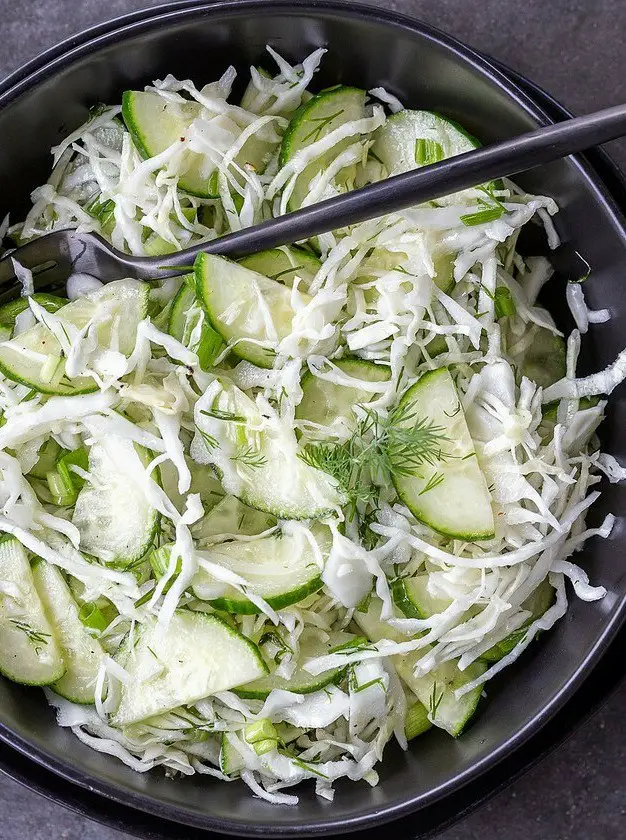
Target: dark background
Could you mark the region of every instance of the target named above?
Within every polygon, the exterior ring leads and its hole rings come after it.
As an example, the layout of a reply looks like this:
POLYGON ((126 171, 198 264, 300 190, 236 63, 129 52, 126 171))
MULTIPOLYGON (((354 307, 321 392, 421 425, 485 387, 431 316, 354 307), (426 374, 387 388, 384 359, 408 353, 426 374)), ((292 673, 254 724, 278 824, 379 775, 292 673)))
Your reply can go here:
MULTIPOLYGON (((369 2, 423 19, 513 67, 549 91, 568 108, 578 114, 626 101, 626 0, 381 0, 369 2)), ((606 706, 543 763, 460 824, 440 835, 439 840, 622 840, 626 835, 626 685, 607 702, 606 706)), ((44 49, 82 29, 125 12, 152 7, 159 3, 136 0, 0 0, 0 77, 44 49)), ((0 776, 0 839, 5 840, 115 840, 124 836, 77 816, 0 776)), ((626 170, 626 139, 610 144, 607 148, 617 162, 626 170)), ((380 831, 393 835, 393 827, 380 831)))

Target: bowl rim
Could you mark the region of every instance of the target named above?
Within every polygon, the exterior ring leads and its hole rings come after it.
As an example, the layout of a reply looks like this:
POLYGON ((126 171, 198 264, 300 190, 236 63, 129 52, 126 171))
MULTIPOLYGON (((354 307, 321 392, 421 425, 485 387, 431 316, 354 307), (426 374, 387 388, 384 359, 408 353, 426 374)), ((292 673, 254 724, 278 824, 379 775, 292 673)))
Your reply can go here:
MULTIPOLYGON (((626 595, 615 605, 596 643, 569 678, 532 719, 477 762, 430 790, 351 817, 308 820, 300 824, 277 825, 269 822, 255 824, 241 823, 235 818, 224 819, 164 803, 152 796, 122 788, 96 776, 79 773, 74 767, 17 735, 0 720, 0 741, 71 784, 138 811, 194 828, 235 836, 316 836, 351 832, 380 826, 413 813, 434 803, 479 777, 522 746, 548 722, 576 692, 626 620, 626 595)), ((84 55, 100 51, 105 45, 145 31, 164 28, 188 17, 228 15, 234 17, 253 11, 282 11, 294 16, 314 15, 318 12, 329 12, 347 19, 364 19, 420 35, 443 47, 504 91, 539 125, 553 123, 553 119, 517 82, 486 56, 439 29, 416 18, 365 3, 340 0, 210 0, 178 0, 122 15, 88 28, 44 51, 18 68, 0 83, 0 110, 84 55)), ((583 156, 574 155, 571 162, 598 198, 603 210, 626 240, 626 222, 619 207, 599 175, 583 156)))

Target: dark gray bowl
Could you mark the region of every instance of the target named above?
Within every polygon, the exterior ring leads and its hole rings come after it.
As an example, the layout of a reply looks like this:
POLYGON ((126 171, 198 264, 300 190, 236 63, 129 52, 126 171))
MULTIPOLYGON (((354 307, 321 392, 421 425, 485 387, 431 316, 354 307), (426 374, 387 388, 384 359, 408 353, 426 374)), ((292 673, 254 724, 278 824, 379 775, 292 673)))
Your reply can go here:
MULTIPOLYGON (((144 12, 93 30, 50 51, 15 74, 0 89, 0 174, 3 186, 0 213, 23 211, 29 191, 47 175, 50 147, 86 118, 88 107, 99 101, 118 102, 122 89, 141 85, 168 72, 200 81, 213 79, 229 62, 243 68, 262 59, 266 42, 294 60, 322 44, 329 48, 317 86, 344 82, 368 88, 382 84, 411 106, 435 109, 456 119, 487 142, 517 134, 547 121, 547 115, 516 85, 476 53, 425 25, 373 8, 328 2, 292 3, 275 0, 242 0, 215 4, 181 3, 144 12)), ((489 697, 475 723, 458 742, 433 731, 419 739, 406 754, 390 746, 381 769, 381 783, 374 790, 363 784, 339 784, 334 804, 318 800, 308 787, 302 791, 298 808, 278 808, 252 798, 242 783, 222 784, 201 777, 168 781, 159 771, 139 776, 116 761, 87 749, 68 732, 58 728, 40 692, 0 681, 0 739, 52 772, 111 801, 157 817, 206 830, 242 835, 298 835, 332 834, 370 828, 425 807, 476 778, 527 741, 571 698, 618 630, 626 613, 626 563, 622 514, 626 509, 626 491, 612 484, 592 513, 594 521, 611 510, 619 518, 610 541, 591 540, 580 557, 595 583, 606 585, 610 595, 592 605, 574 601, 566 619, 499 680, 489 685, 489 697)), ((552 195, 561 207, 557 227, 594 266, 586 291, 592 307, 609 306, 612 322, 591 329, 584 363, 597 369, 611 362, 624 344, 626 309, 620 285, 626 266, 626 236, 621 217, 597 175, 581 160, 572 157, 518 179, 527 189, 552 195)), ((613 393, 609 417, 603 429, 604 449, 626 459, 626 437, 618 431, 624 425, 626 389, 613 393)), ((560 297, 553 302, 558 316, 562 309, 560 297)))

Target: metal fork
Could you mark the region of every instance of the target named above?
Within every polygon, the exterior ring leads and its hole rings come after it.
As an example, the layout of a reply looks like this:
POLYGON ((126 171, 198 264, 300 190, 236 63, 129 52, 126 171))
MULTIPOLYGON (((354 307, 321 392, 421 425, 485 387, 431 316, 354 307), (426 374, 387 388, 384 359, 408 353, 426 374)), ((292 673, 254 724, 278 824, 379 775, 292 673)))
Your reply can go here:
POLYGON ((28 243, 0 260, 0 286, 16 279, 12 257, 25 267, 32 270, 38 287, 57 285, 76 272, 94 275, 104 282, 127 277, 145 280, 170 277, 189 271, 197 254, 204 252, 236 257, 303 240, 447 195, 497 178, 516 174, 626 134, 626 105, 620 105, 585 116, 568 120, 381 181, 283 216, 165 256, 151 257, 132 256, 115 249, 96 233, 79 233, 72 229, 55 231, 28 243))

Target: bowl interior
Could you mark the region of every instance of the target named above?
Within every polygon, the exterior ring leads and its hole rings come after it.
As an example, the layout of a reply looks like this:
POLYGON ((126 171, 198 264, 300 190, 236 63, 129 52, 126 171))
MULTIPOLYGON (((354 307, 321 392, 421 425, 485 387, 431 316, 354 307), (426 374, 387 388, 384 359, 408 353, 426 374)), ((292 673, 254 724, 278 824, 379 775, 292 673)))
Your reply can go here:
MULTIPOLYGON (((119 102, 122 90, 171 74, 201 83, 215 79, 231 63, 242 71, 251 64, 269 64, 264 47, 268 43, 290 60, 301 59, 320 45, 329 49, 314 85, 319 88, 340 82, 367 88, 383 85, 410 107, 432 108, 457 120, 486 143, 528 130, 544 119, 541 112, 516 88, 476 56, 432 30, 370 10, 320 3, 296 6, 263 0, 149 13, 118 31, 104 28, 88 47, 71 45, 40 70, 36 68, 0 91, 0 174, 4 186, 0 198, 0 218, 10 210, 14 220, 25 210, 30 189, 45 180, 50 164, 49 149, 86 118, 89 107, 98 102, 119 102)), ((596 657, 623 616, 626 599, 626 539, 620 518, 608 541, 590 540, 580 556, 594 583, 603 584, 610 594, 592 605, 574 600, 566 618, 500 679, 488 684, 488 699, 475 723, 458 742, 434 731, 422 737, 405 754, 391 745, 380 768, 381 783, 373 790, 364 783, 339 783, 333 804, 316 798, 310 787, 303 789, 298 807, 278 808, 253 798, 243 783, 223 784, 201 777, 167 780, 159 770, 139 776, 114 759, 87 749, 69 731, 59 729, 41 693, 0 680, 0 737, 67 778, 126 804, 190 825, 237 834, 305 834, 347 831, 381 822, 428 803, 468 779, 522 741, 571 694, 591 660, 596 657)), ((612 321, 591 328, 584 363, 601 370, 621 350, 626 332, 626 307, 619 280, 626 269, 626 238, 620 222, 593 174, 581 163, 571 159, 542 168, 517 179, 527 190, 552 195, 561 208, 556 225, 594 267, 585 291, 592 307, 610 307, 612 321)), ((626 437, 618 432, 626 418, 626 388, 614 392, 608 419, 603 429, 604 448, 619 458, 626 457, 626 437)), ((610 510, 619 516, 626 508, 626 490, 609 484, 590 518, 594 523, 610 510)))

